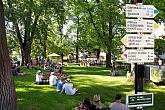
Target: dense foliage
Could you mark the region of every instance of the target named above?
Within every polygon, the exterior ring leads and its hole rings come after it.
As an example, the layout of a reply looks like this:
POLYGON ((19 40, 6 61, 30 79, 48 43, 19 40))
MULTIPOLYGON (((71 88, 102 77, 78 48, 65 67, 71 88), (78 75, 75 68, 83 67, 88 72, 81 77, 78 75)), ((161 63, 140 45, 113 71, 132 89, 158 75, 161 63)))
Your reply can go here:
MULTIPOLYGON (((107 61, 111 61, 111 55, 115 56, 121 54, 121 44, 120 39, 126 34, 124 29, 125 25, 125 21, 124 8, 125 4, 131 2, 131 0, 110 0, 112 1, 106 0, 52 0, 25 0, 21 1, 17 0, 4 0, 5 6, 6 23, 8 36, 8 43, 11 55, 13 50, 19 53, 21 49, 21 54, 24 61, 28 64, 30 57, 41 56, 46 56, 51 53, 56 53, 61 55, 62 57, 71 54, 75 54, 78 56, 79 52, 85 50, 91 52, 95 52, 99 54, 101 50, 107 53, 107 61)), ((164 14, 165 13, 164 8, 165 1, 158 2, 158 0, 144 0, 144 4, 151 4, 155 6, 159 10, 159 14, 156 16, 155 21, 160 22, 165 21, 164 14)), ((160 46, 160 43, 156 41, 155 46, 156 53, 160 53, 159 50, 163 45, 160 46)), ((111 65, 111 62, 107 62, 108 65, 111 65)))

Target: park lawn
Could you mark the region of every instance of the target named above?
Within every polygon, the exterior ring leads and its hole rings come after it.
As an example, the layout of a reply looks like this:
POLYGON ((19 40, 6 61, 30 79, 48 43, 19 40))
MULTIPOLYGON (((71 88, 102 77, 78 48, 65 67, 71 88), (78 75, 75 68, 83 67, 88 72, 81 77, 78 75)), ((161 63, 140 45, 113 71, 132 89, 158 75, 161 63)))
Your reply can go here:
MULTIPOLYGON (((36 85, 32 83, 35 81, 35 74, 37 70, 29 70, 24 67, 23 66, 22 71, 26 72, 28 74, 24 76, 14 76, 16 87, 17 100, 18 104, 19 110, 71 110, 76 106, 82 101, 84 97, 88 97, 92 99, 94 94, 100 94, 102 102, 107 105, 114 101, 114 97, 116 93, 121 93, 123 97, 122 98, 122 102, 125 103, 125 95, 128 94, 133 94, 134 92, 134 83, 130 82, 127 81, 125 76, 108 76, 109 70, 108 70, 104 67, 88 67, 70 66, 66 66, 63 70, 71 76, 71 78, 72 82, 76 88, 78 88, 81 94, 74 96, 68 96, 64 94, 58 94, 55 87, 47 85, 36 85)), ((164 103, 165 95, 165 87, 161 86, 159 87, 155 87, 157 86, 150 84, 146 84, 144 90, 146 92, 153 92, 155 96, 155 100, 154 105, 153 107, 145 107, 145 110, 164 110, 165 102, 164 103)))

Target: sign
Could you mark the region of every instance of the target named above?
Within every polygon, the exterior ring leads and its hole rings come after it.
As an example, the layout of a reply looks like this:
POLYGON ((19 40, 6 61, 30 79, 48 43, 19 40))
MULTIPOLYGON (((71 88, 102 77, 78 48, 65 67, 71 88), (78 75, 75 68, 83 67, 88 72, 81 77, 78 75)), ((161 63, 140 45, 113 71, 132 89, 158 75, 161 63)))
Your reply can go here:
POLYGON ((150 33, 156 30, 159 26, 154 20, 150 20, 136 19, 126 19, 126 31, 129 32, 146 32, 150 33))
POLYGON ((122 43, 127 47, 154 47, 154 36, 146 34, 126 34, 121 40, 122 43))
POLYGON ((141 94, 127 95, 126 98, 126 105, 131 108, 132 107, 136 107, 143 106, 141 107, 146 106, 153 106, 154 99, 153 94, 154 93, 148 93, 146 94, 141 94))
POLYGON ((160 12, 152 5, 140 5, 130 4, 126 4, 126 17, 131 17, 146 18, 153 18, 160 12))
POLYGON ((123 54, 123 56, 127 63, 139 63, 150 62, 154 62, 154 49, 130 49, 126 50, 123 54))

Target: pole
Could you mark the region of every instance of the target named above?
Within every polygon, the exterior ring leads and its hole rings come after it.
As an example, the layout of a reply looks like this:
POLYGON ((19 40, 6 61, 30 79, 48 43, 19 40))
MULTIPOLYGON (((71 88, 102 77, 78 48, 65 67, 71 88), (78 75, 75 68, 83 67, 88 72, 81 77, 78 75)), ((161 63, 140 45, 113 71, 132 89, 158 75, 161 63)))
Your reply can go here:
MULTIPOLYGON (((144 71, 144 65, 143 64, 139 65, 140 64, 135 63, 135 94, 142 94, 143 92, 143 85, 144 71)), ((142 107, 139 107, 135 108, 135 110, 143 110, 143 108, 142 107)))
POLYGON ((142 65, 138 65, 136 62, 135 64, 135 94, 138 94, 139 92, 143 92, 143 85, 144 71, 144 65, 140 64, 142 65))
MULTIPOLYGON (((143 90, 143 84, 144 70, 144 65, 140 64, 142 65, 138 65, 136 62, 135 65, 135 94, 142 94, 143 90)), ((134 2, 135 4, 140 3, 144 2, 142 1, 144 0, 134 0, 134 2)), ((136 107, 135 110, 143 110, 143 108, 141 107, 136 107)))

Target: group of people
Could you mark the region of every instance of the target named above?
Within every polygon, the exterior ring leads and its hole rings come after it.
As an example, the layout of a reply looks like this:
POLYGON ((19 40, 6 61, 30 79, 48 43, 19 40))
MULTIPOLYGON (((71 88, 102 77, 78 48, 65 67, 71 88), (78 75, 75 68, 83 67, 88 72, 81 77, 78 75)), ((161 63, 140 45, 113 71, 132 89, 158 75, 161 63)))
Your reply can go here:
POLYGON ((100 95, 94 95, 93 100, 94 101, 90 101, 90 99, 88 97, 84 98, 84 100, 80 103, 78 107, 75 107, 75 110, 108 110, 106 109, 113 110, 128 110, 128 106, 127 108, 126 105, 121 103, 121 94, 116 94, 115 99, 115 101, 108 106, 104 105, 101 101, 100 99, 100 95))
POLYGON ((92 60, 88 59, 90 60, 86 59, 85 60, 81 60, 80 62, 80 66, 86 66, 84 67, 88 66, 86 67, 93 66, 100 66, 100 61, 98 60, 92 60))
MULTIPOLYGON (((49 85, 54 86, 56 86, 57 92, 61 94, 62 94, 64 91, 66 95, 73 95, 77 94, 78 89, 74 88, 73 89, 73 85, 70 79, 69 80, 69 76, 68 76, 62 72, 60 72, 60 71, 56 69, 56 71, 51 72, 49 78, 47 79, 49 83, 49 85)), ((42 84, 45 82, 43 81, 44 77, 43 78, 44 74, 39 70, 36 74, 36 80, 35 84, 42 84)))
POLYGON ((49 71, 54 71, 59 70, 59 72, 63 72, 63 69, 62 64, 59 63, 55 65, 55 64, 48 65, 47 62, 45 65, 44 63, 44 68, 43 66, 44 70, 49 71))
POLYGON ((40 57, 36 57, 35 59, 31 59, 29 63, 26 65, 28 69, 37 69, 37 66, 44 67, 42 68, 46 71, 54 71, 55 69, 59 69, 59 67, 61 71, 62 69, 62 64, 60 63, 56 63, 58 62, 54 63, 51 58, 50 60, 48 56, 48 58, 40 57))
POLYGON ((37 57, 36 55, 35 59, 31 60, 31 63, 39 66, 42 66, 47 63, 49 66, 50 64, 51 66, 52 60, 48 58, 45 58, 42 56, 37 57))

